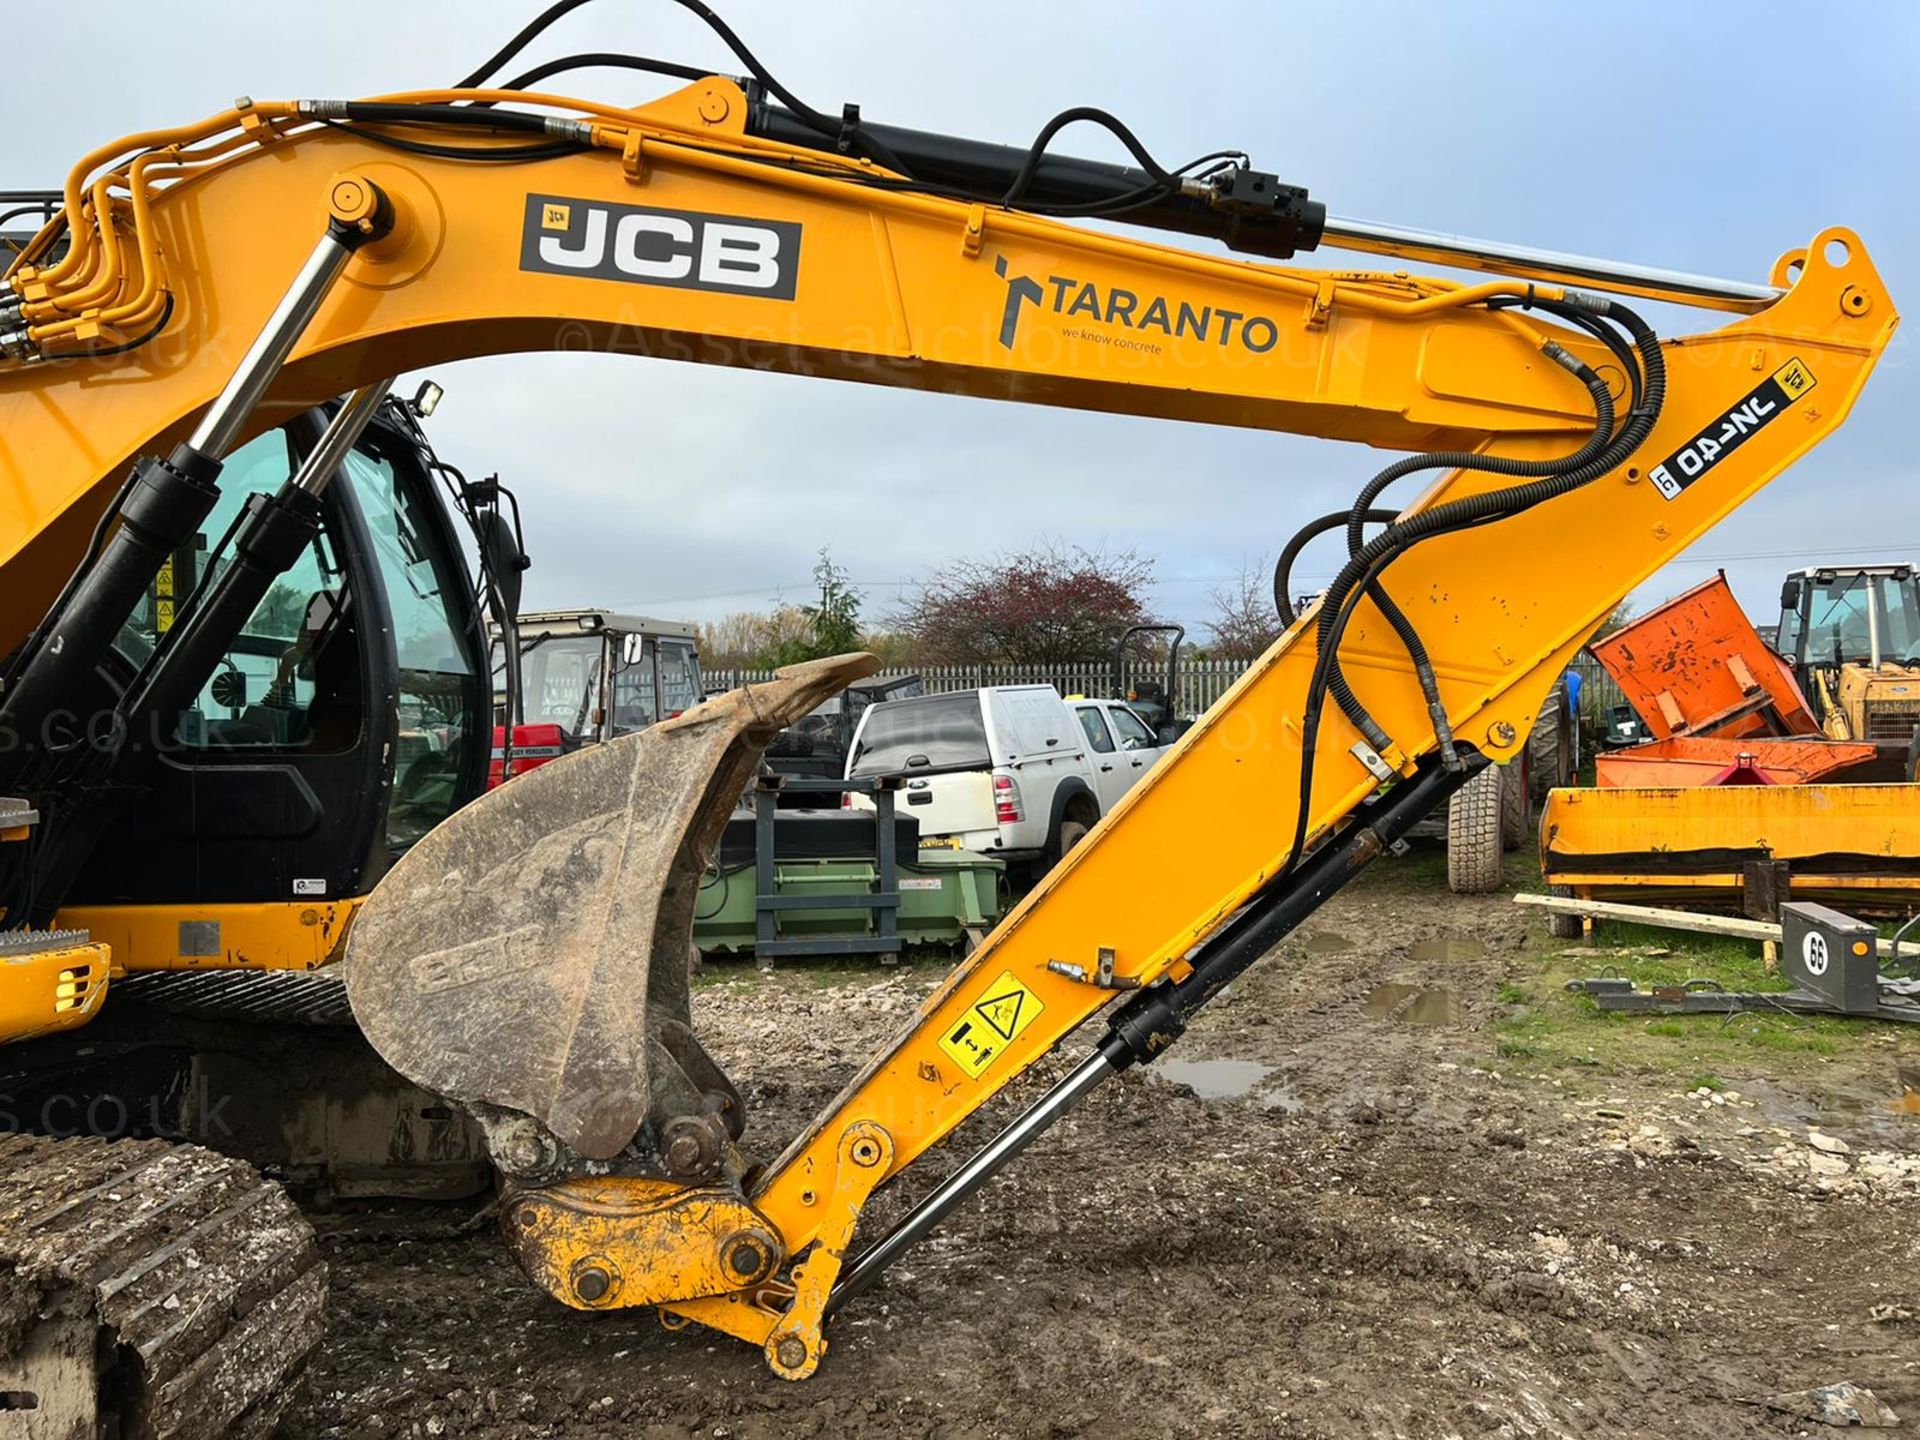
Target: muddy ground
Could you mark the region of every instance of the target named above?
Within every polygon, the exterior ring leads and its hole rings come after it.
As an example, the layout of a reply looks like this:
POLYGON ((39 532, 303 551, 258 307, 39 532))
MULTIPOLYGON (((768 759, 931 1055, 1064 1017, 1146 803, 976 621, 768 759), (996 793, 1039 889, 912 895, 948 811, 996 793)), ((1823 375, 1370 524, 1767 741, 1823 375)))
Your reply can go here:
MULTIPOLYGON (((1768 1398, 1841 1381, 1867 1387, 1909 1427, 1920 1421, 1920 1041, 1886 1027, 1601 1021, 1558 995, 1565 946, 1506 897, 1449 897, 1427 859, 1383 870, 1337 901, 1199 1021, 1161 1071, 1112 1081, 839 1319, 821 1374, 801 1386, 779 1382, 747 1346, 695 1330, 670 1335, 644 1313, 581 1317, 531 1292, 491 1231, 408 1239, 332 1217, 333 1333, 286 1428, 291 1436, 763 1437, 790 1436, 1721 1436, 1826 1433, 1768 1398)), ((766 1153, 832 1094, 940 977, 936 962, 891 970, 711 969, 696 999, 710 1043, 746 1091, 766 1153)), ((1078 1057, 1080 1046, 1010 1092, 869 1211, 871 1234, 1078 1057)))

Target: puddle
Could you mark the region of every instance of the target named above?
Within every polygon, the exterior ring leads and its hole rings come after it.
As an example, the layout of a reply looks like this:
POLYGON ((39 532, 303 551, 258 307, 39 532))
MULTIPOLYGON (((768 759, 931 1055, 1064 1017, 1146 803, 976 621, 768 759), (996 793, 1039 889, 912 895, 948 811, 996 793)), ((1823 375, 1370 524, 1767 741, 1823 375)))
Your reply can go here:
POLYGON ((1290 1114, 1300 1113, 1305 1103, 1280 1086, 1263 1084, 1275 1072, 1273 1067, 1245 1060, 1210 1058, 1183 1059, 1168 1057, 1155 1062, 1146 1073, 1165 1082, 1185 1084, 1201 1099, 1249 1099, 1264 1109, 1290 1114))
POLYGON ((1184 1084, 1192 1088, 1199 1097, 1206 1099, 1240 1098, 1250 1095, 1258 1084, 1272 1072, 1272 1067, 1248 1061, 1229 1059, 1181 1059, 1168 1057, 1155 1062, 1150 1071, 1169 1082, 1184 1084))
POLYGON ((1451 990, 1391 983, 1378 986, 1368 996, 1365 1007, 1370 1018, 1417 1024, 1441 1024, 1455 1022, 1459 1017, 1459 1009, 1451 990))
POLYGON ((1871 1142, 1911 1150, 1920 1147, 1920 1076, 1901 1066, 1892 1085, 1885 1090, 1871 1090, 1858 1083, 1812 1095, 1765 1080, 1751 1081, 1740 1087, 1768 1121, 1791 1128, 1827 1128, 1850 1135, 1865 1135, 1871 1142))
POLYGON ((1460 937, 1441 937, 1417 942, 1411 948, 1409 954, 1411 961, 1418 963, 1462 963, 1488 959, 1489 949, 1482 941, 1460 937))
POLYGON ((1310 956, 1340 953, 1350 951, 1354 948, 1354 942, 1341 935, 1329 932, 1320 932, 1307 937, 1305 941, 1305 953, 1310 956))

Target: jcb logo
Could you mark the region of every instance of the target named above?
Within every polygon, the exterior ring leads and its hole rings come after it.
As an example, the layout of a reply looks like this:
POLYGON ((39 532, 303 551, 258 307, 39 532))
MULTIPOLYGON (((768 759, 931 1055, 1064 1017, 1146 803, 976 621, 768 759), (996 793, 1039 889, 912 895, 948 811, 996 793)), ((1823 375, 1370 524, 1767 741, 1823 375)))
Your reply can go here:
POLYGON ((751 295, 787 300, 795 298, 802 226, 796 223, 598 203, 563 197, 527 196, 520 265, 521 270, 751 295))

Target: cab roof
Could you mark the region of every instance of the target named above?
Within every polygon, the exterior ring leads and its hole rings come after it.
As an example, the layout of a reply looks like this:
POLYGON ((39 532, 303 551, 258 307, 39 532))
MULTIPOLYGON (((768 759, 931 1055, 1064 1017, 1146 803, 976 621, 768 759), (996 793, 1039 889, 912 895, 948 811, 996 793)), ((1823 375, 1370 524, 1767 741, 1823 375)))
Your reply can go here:
POLYGON ((697 628, 691 623, 595 608, 529 611, 518 618, 518 627, 522 638, 608 631, 697 639, 697 628))

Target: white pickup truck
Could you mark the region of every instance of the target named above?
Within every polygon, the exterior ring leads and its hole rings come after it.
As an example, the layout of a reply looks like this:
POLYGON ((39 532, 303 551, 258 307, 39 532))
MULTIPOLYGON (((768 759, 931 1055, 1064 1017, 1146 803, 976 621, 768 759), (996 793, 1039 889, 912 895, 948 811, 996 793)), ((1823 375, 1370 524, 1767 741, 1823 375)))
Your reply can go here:
MULTIPOLYGON (((1072 848, 1163 754, 1150 727, 1120 700, 1064 699, 1050 685, 1009 685, 878 703, 867 708, 852 739, 846 777, 902 776, 901 812, 918 820, 922 845, 969 849, 1044 870, 1072 848)), ((868 796, 852 796, 853 804, 871 806, 868 796)))

